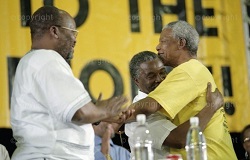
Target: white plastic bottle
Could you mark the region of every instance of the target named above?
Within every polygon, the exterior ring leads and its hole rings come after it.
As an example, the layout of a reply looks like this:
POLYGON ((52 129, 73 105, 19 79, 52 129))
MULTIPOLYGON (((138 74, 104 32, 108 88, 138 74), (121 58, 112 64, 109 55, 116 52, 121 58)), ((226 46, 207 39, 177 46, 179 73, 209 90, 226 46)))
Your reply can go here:
POLYGON ((205 138, 203 134, 200 129, 199 125, 199 121, 198 117, 191 117, 190 120, 190 125, 191 125, 188 131, 186 139, 186 145, 185 147, 187 155, 187 160, 207 160, 207 150, 205 138))
POLYGON ((138 125, 135 130, 133 135, 135 143, 134 141, 133 151, 135 160, 152 160, 154 159, 153 155, 152 144, 152 140, 148 129, 146 123, 146 116, 143 114, 138 114, 136 118, 138 125))

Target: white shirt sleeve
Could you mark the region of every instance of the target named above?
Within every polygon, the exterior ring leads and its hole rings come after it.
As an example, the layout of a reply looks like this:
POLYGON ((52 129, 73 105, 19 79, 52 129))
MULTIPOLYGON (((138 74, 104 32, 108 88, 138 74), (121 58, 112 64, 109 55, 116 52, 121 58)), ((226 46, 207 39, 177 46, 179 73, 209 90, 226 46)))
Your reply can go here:
MULTIPOLYGON (((176 126, 170 121, 163 116, 157 113, 155 114, 153 114, 147 117, 147 123, 149 131, 150 134, 153 142, 153 148, 161 150, 163 149, 163 143, 172 130, 176 128, 176 126)), ((138 122, 133 122, 125 125, 125 133, 129 138, 129 143, 130 147, 133 147, 135 139, 134 141, 134 139, 133 134, 138 124, 136 123, 138 122)))
POLYGON ((70 122, 75 112, 80 108, 86 104, 91 101, 91 99, 88 93, 85 89, 82 83, 76 78, 74 76, 69 66, 60 61, 54 60, 46 64, 46 66, 38 72, 35 76, 35 81, 34 86, 37 90, 35 96, 37 96, 41 99, 41 103, 44 103, 44 106, 48 106, 51 113, 55 115, 59 119, 64 122, 70 122))
MULTIPOLYGON (((178 127, 175 125, 170 121, 163 115, 157 112, 157 113, 151 115, 147 117, 147 122, 149 131, 151 135, 153 142, 153 148, 157 149, 162 150, 163 146, 162 146, 164 141, 166 138, 174 128, 178 127)), ((133 133, 137 125, 136 121, 125 125, 125 133, 129 138, 129 144, 131 148, 134 144, 133 145, 134 140, 133 137, 133 133)), ((138 95, 134 98, 133 103, 134 103, 146 97, 148 95, 140 91, 138 91, 138 95)))
POLYGON ((176 126, 170 121, 167 118, 160 114, 156 113, 147 117, 148 128, 152 138, 153 142, 153 148, 155 148, 161 150, 162 148, 163 142, 164 142, 166 138, 175 127, 176 129, 176 126))

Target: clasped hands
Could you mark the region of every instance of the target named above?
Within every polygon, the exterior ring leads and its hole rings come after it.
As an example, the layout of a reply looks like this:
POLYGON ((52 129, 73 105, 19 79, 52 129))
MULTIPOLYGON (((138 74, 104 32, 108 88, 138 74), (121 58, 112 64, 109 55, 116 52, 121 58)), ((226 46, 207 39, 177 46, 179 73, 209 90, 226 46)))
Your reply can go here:
POLYGON ((106 100, 101 100, 102 98, 102 94, 100 93, 98 98, 96 102, 96 105, 105 110, 108 118, 107 118, 101 121, 103 121, 112 123, 116 123, 120 124, 124 123, 127 119, 131 117, 134 112, 134 109, 128 107, 130 106, 125 104, 129 101, 128 100, 125 96, 120 96, 112 97, 106 100))

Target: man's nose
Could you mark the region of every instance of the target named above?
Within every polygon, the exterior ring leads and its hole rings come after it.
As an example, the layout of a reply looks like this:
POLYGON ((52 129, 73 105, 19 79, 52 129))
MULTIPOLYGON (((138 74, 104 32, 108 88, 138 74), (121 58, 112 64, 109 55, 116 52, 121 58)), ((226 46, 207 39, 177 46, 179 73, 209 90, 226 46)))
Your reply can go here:
POLYGON ((160 45, 159 43, 156 47, 156 50, 159 51, 160 49, 160 45))

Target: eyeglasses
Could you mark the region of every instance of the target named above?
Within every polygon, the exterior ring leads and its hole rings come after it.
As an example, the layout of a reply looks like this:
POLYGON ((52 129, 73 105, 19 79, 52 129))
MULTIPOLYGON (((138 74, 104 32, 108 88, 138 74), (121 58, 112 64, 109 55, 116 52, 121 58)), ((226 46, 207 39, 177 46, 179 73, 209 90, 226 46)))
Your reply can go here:
POLYGON ((244 139, 244 144, 246 142, 250 142, 250 138, 248 137, 244 139))
POLYGON ((75 37, 77 37, 79 31, 77 30, 66 27, 65 27, 58 25, 54 25, 63 29, 64 29, 72 31, 75 37))

